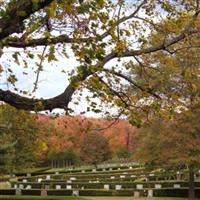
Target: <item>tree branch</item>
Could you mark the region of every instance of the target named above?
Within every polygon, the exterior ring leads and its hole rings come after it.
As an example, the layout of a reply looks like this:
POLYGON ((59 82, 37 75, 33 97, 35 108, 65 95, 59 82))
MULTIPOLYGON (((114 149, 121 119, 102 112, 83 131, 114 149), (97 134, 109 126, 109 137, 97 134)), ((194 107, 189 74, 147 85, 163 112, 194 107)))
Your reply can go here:
POLYGON ((23 21, 26 19, 32 14, 45 7, 49 5, 54 0, 39 0, 37 4, 33 1, 31 0, 18 0, 17 4, 16 1, 12 0, 8 5, 8 6, 3 16, 0 20, 0 40, 4 39, 5 38, 13 33, 20 33, 24 30, 23 21))

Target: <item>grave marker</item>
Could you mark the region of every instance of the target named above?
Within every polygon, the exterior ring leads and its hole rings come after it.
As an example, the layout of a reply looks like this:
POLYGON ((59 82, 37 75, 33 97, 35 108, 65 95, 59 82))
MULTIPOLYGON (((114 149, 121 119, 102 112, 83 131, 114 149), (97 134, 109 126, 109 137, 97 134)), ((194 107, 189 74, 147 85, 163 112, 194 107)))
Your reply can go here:
POLYGON ((143 184, 137 184, 136 187, 136 189, 143 189, 143 184))

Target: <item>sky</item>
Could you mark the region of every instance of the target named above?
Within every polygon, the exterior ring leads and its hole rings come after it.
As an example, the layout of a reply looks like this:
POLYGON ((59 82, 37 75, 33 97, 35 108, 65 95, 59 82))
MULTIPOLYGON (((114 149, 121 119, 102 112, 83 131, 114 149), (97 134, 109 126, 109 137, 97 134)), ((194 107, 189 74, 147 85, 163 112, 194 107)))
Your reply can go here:
MULTIPOLYGON (((79 63, 78 63, 73 55, 72 51, 68 52, 69 58, 64 58, 57 54, 57 61, 50 64, 47 62, 43 62, 44 70, 40 73, 39 80, 39 86, 37 90, 32 95, 38 98, 48 98, 53 97, 63 92, 68 84, 69 83, 68 79, 68 75, 66 73, 62 73, 62 69, 69 72, 73 69, 77 67, 79 63)), ((8 70, 9 66, 8 63, 10 64, 12 69, 18 77, 18 81, 16 83, 16 87, 22 90, 28 90, 30 93, 33 89, 33 83, 36 78, 36 74, 32 73, 35 71, 34 65, 35 67, 34 60, 29 60, 21 53, 22 57, 28 61, 28 68, 23 68, 23 71, 17 64, 12 61, 12 55, 17 49, 12 48, 8 48, 3 55, 0 60, 0 65, 2 65, 5 71, 8 70), (24 72, 28 73, 25 75, 22 73, 24 72)), ((79 114, 84 111, 87 106, 86 102, 83 97, 91 94, 88 91, 84 90, 82 99, 79 105, 75 105, 74 103, 70 103, 70 107, 76 111, 74 114, 79 114)), ((5 72, 0 78, 0 88, 7 90, 8 89, 12 89, 11 85, 6 84, 6 79, 7 75, 5 72)), ((87 112, 85 116, 93 116, 98 117, 102 115, 91 112, 87 112)), ((109 65, 116 65, 117 61, 116 59, 109 62, 109 65)), ((44 49, 40 48, 39 49, 35 49, 32 53, 40 52, 44 49)), ((125 0, 127 4, 134 1, 129 0, 125 0)), ((112 111, 114 113, 118 111, 114 107, 112 111)), ((61 112, 59 109, 55 112, 61 112)), ((108 108, 104 105, 105 110, 108 108)), ((23 51, 18 49, 16 51, 23 51)), ((76 95, 75 97, 72 99, 76 99, 76 95)), ((95 100, 99 103, 97 99, 95 100)))

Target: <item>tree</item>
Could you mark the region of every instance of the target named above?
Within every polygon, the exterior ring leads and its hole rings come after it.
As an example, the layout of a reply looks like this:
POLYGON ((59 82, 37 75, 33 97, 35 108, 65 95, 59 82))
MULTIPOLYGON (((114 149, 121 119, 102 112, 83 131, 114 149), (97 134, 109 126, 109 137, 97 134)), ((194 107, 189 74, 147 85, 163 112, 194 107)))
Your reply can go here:
MULTIPOLYGON (((1 56, 3 57, 11 47, 14 54, 9 58, 19 65, 26 76, 26 68, 31 68, 28 61, 35 62, 34 70, 36 78, 34 82, 32 91, 28 91, 18 87, 16 83, 18 78, 13 67, 13 62, 8 60, 1 64, 1 76, 5 75, 7 80, 13 87, 9 86, 8 90, 0 89, 0 100, 10 104, 18 108, 29 110, 52 110, 55 108, 61 108, 70 111, 69 105, 75 92, 80 91, 85 88, 92 92, 94 97, 98 97, 104 102, 116 105, 121 108, 120 113, 126 113, 137 108, 124 92, 127 84, 131 86, 134 91, 136 102, 138 97, 144 97, 147 93, 154 99, 160 99, 159 94, 155 93, 153 86, 135 81, 134 76, 129 76, 129 71, 134 68, 139 64, 141 70, 148 69, 141 61, 141 57, 145 55, 151 57, 152 53, 159 52, 169 53, 171 48, 179 44, 183 47, 185 42, 199 36, 199 0, 171 1, 142 0, 133 2, 132 6, 126 7, 125 1, 119 1, 116 3, 106 0, 75 1, 63 0, 59 1, 51 0, 41 0, 37 1, 27 0, 11 0, 9 1, 0 1, 1 10, 0 15, 0 40, 2 48, 1 56), (72 50, 78 62, 77 68, 72 71, 69 78, 69 83, 65 88, 64 92, 54 97, 48 99, 40 98, 34 98, 32 92, 35 92, 39 86, 40 75, 45 69, 45 62, 53 63, 59 58, 58 53, 67 58, 72 50), (124 62, 121 67, 117 64, 110 64, 110 61, 118 59, 122 64, 123 58, 129 58, 133 64, 124 62), (148 32, 163 36, 154 41, 150 40, 148 32), (170 23, 166 24, 158 19, 169 19, 170 23), (178 21, 177 26, 174 28, 175 23, 172 23, 174 19, 178 21), (34 54, 34 48, 38 53, 34 54), (24 52, 20 53, 19 49, 24 52), (32 96, 28 98, 28 94, 32 96)), ((89 109, 99 112, 100 110, 96 108, 96 104, 88 97, 91 103, 89 109)), ((139 121, 134 118, 133 122, 137 124, 139 121)), ((192 41, 190 47, 194 46, 192 41)))
POLYGON ((18 169, 22 167, 30 167, 37 162, 38 157, 40 157, 42 153, 42 149, 40 147, 43 141, 40 134, 44 135, 39 122, 35 120, 35 116, 26 111, 16 109, 10 106, 6 105, 0 105, 0 123, 2 127, 4 127, 0 136, 1 140, 0 144, 0 148, 4 156, 4 162, 2 167, 8 171, 18 169))
POLYGON ((81 157, 84 162, 90 164, 94 164, 96 167, 97 163, 99 163, 108 160, 110 157, 111 159, 111 153, 108 141, 106 139, 101 133, 95 132, 89 132, 85 137, 82 144, 81 145, 81 157))
POLYGON ((136 140, 137 145, 136 152, 136 157, 141 161, 149 164, 150 163, 154 165, 160 165, 166 167, 171 167, 184 166, 189 168, 189 199, 194 199, 194 170, 198 168, 199 164, 200 152, 200 121, 199 117, 200 112, 199 108, 192 111, 188 110, 178 114, 172 119, 155 118, 150 124, 146 124, 140 131, 136 140))

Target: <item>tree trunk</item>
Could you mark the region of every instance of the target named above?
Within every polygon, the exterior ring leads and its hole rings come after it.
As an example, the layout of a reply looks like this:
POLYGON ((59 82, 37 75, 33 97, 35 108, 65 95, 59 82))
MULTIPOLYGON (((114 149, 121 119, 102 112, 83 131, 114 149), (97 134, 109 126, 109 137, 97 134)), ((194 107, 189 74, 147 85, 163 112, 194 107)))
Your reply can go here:
POLYGON ((189 166, 189 194, 188 199, 190 200, 194 200, 195 198, 195 193, 194 178, 194 170, 193 166, 189 166))

